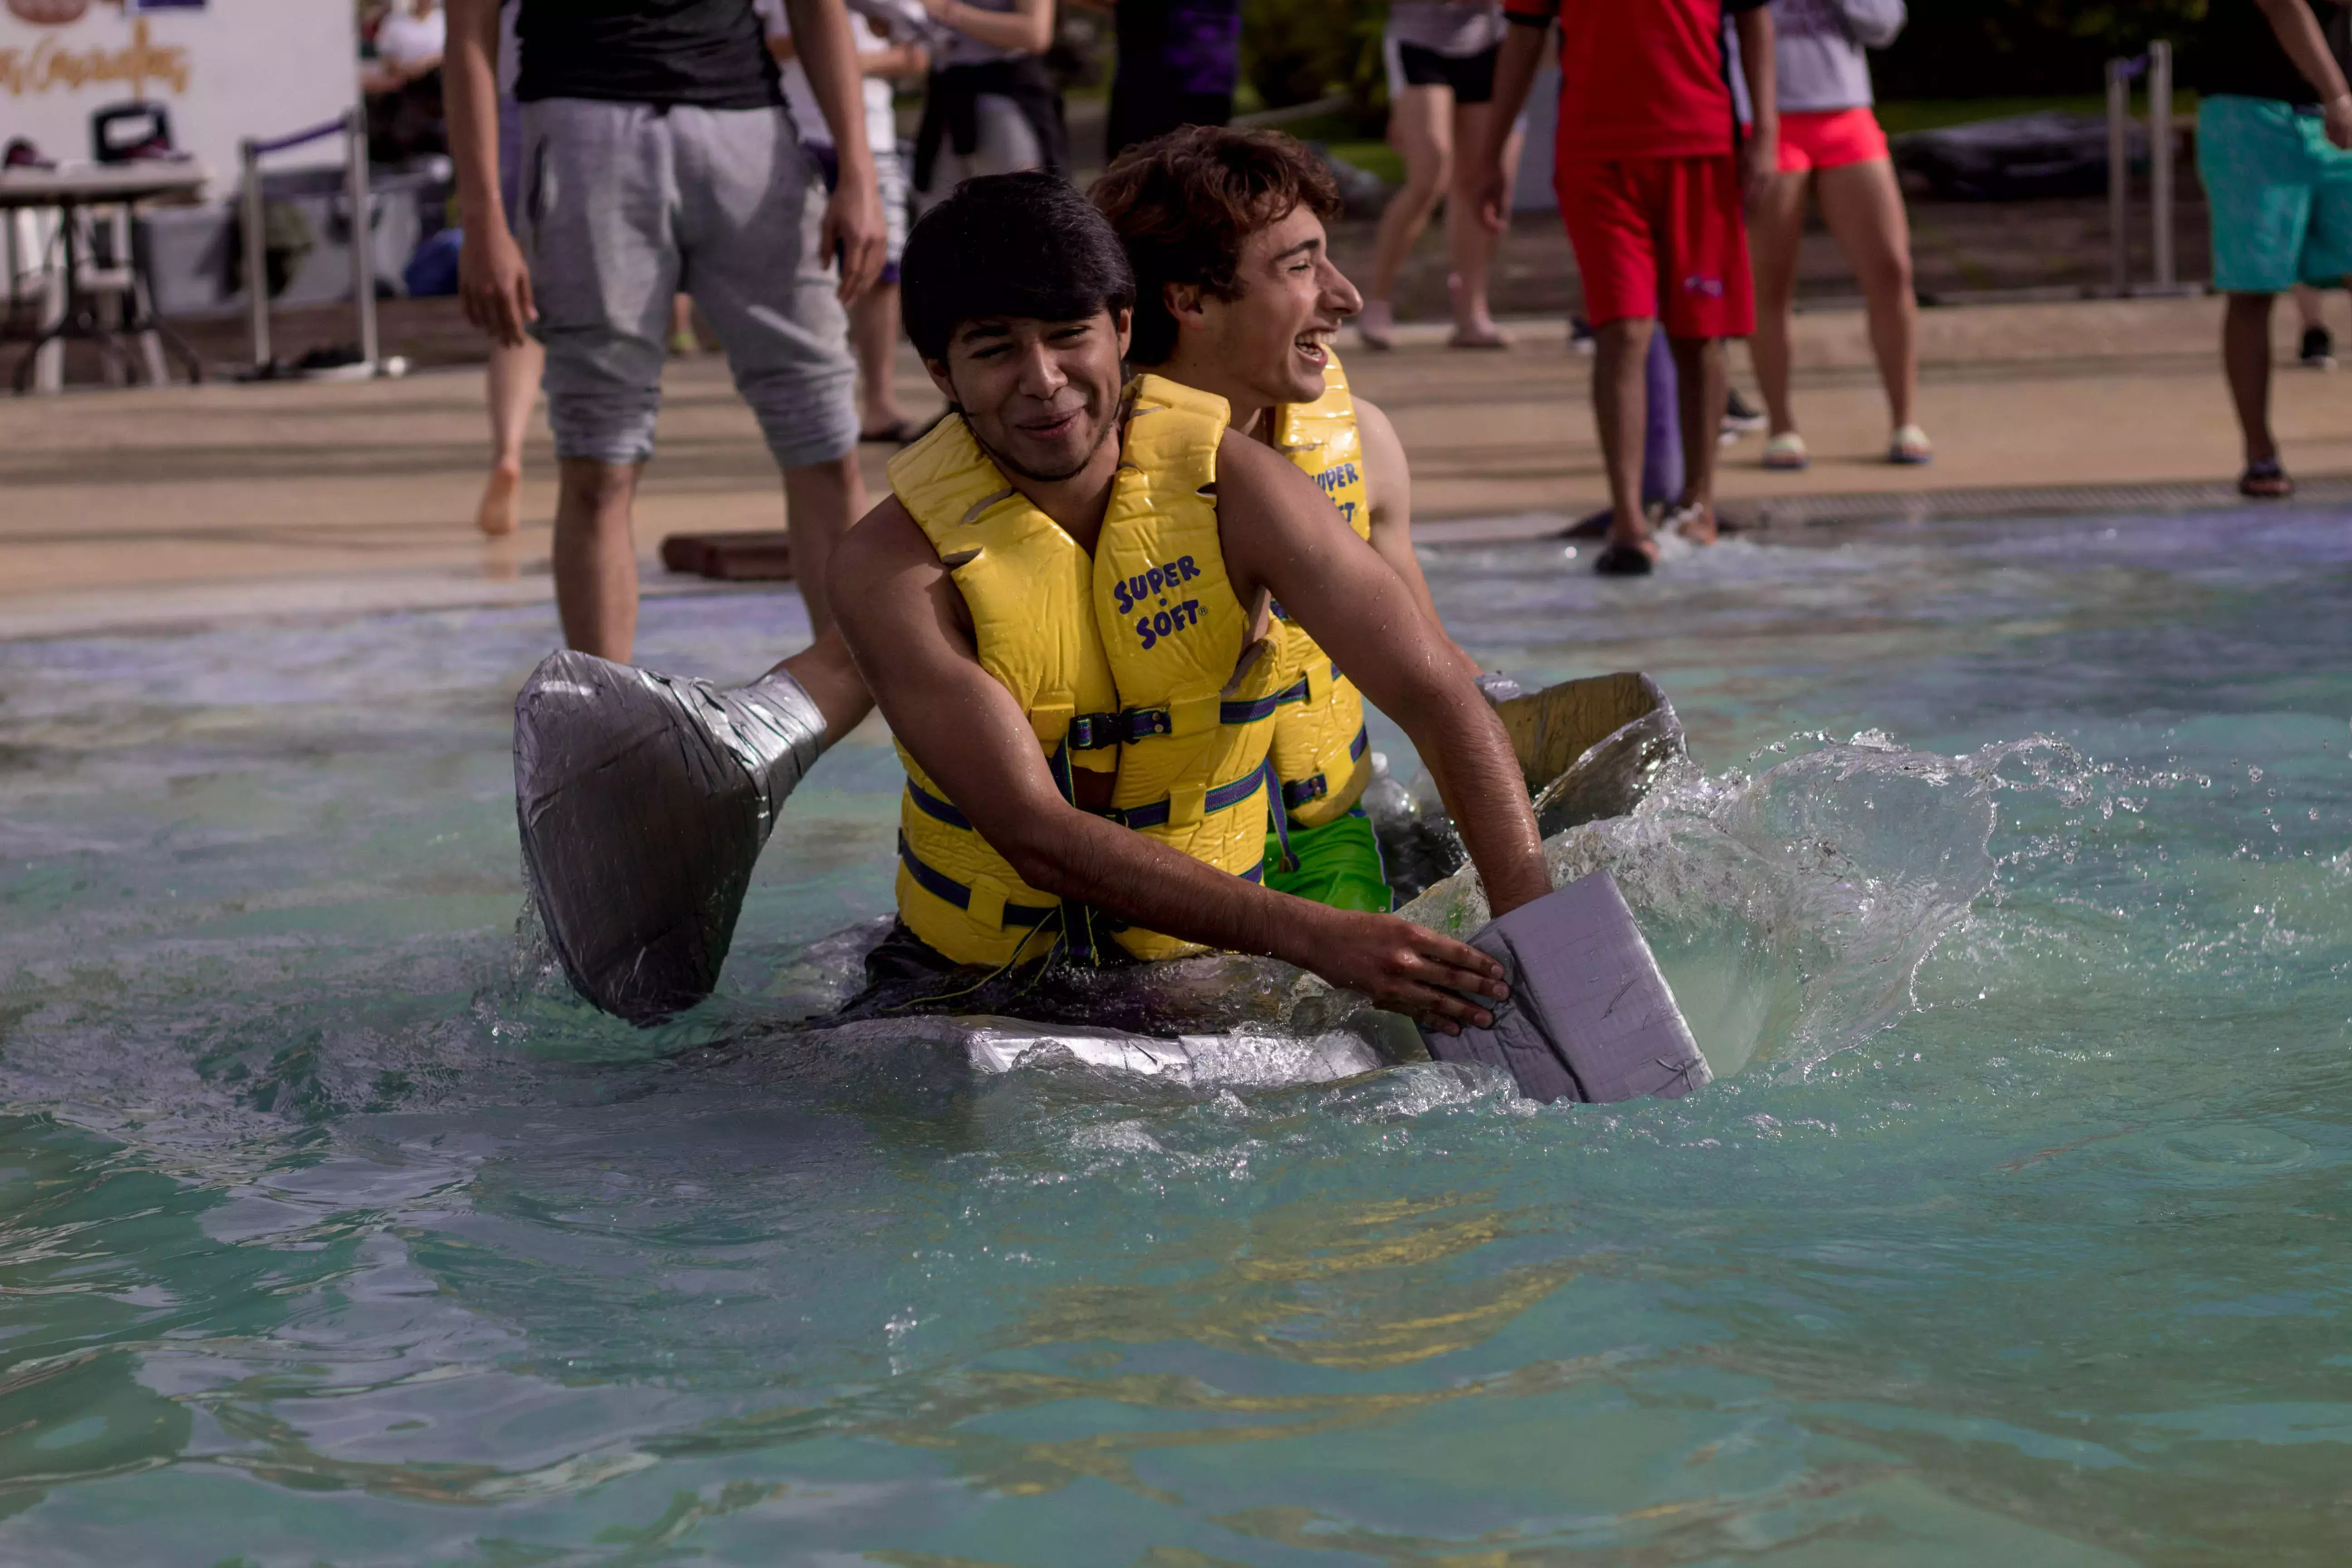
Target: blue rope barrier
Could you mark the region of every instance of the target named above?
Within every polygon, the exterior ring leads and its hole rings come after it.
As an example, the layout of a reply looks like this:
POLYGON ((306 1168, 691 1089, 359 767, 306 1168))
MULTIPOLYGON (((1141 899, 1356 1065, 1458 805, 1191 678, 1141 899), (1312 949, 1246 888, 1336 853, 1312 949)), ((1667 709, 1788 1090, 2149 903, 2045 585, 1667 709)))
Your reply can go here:
POLYGON ((250 143, 253 153, 257 156, 285 150, 342 132, 345 127, 343 119, 340 117, 316 126, 268 141, 256 141, 250 143))

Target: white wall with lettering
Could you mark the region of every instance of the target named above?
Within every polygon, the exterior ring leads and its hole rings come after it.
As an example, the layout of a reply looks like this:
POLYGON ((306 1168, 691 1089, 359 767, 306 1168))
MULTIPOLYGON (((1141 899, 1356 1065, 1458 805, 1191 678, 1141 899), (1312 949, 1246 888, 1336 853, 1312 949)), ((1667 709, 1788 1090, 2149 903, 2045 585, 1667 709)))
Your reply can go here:
MULTIPOLYGON (((240 140, 278 136, 334 118, 357 100, 356 11, 349 0, 0 0, 0 140, 29 136, 45 156, 63 162, 90 158, 92 111, 142 97, 166 107, 176 144, 205 164, 213 177, 212 195, 226 195, 235 187, 240 140)), ((276 156, 272 167, 341 163, 341 142, 329 140, 276 156)))

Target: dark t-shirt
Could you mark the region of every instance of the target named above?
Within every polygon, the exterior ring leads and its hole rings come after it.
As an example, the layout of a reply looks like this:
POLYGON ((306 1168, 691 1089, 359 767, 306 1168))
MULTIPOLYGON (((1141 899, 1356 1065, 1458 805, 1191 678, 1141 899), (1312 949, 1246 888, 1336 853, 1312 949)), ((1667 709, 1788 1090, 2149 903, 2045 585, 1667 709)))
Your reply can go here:
POLYGON ((1238 81, 1241 0, 1118 0, 1115 11, 1120 91, 1152 90, 1184 94, 1223 95, 1232 94, 1238 81))
MULTIPOLYGON (((2190 83, 2203 96, 2228 95, 2275 100, 2300 106, 2316 106, 2321 96, 2287 55, 2264 12, 2252 0, 2210 0, 2206 21, 2184 66, 2190 83)), ((2327 0, 2305 0, 2331 42, 2343 37, 2339 7, 2327 0)))
POLYGON ((782 103, 779 67, 766 47, 765 29, 751 0, 520 0, 517 28, 520 66, 515 92, 520 100, 573 98, 732 110, 761 108, 782 103))

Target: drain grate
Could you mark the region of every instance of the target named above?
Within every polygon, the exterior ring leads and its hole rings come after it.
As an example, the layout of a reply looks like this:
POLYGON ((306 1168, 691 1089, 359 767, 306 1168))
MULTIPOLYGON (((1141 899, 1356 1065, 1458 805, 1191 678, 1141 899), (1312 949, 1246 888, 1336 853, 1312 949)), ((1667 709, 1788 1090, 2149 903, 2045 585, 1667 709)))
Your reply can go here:
MULTIPOLYGON (((2149 483, 2029 487, 1821 496, 1725 502, 1722 510, 1727 520, 1752 530, 1769 531, 1812 526, 1948 521, 2145 511, 2200 510, 2276 505, 2245 500, 2229 482, 2153 482, 2149 483)), ((2352 504, 2352 474, 2299 479, 2294 504, 2352 504)))
MULTIPOLYGON (((1727 526, 1749 532, 1768 534, 1812 527, 1965 521, 2156 511, 2220 510, 2274 507, 2281 503, 2249 501, 2237 494, 2233 482, 2168 482, 1968 489, 1726 500, 1719 509, 1727 526)), ((1490 544, 1564 537, 1578 520, 1562 513, 1531 512, 1494 517, 1415 521, 1415 543, 1431 546, 1490 544)), ((2290 506, 2352 506, 2352 474, 2300 479, 2290 506)))

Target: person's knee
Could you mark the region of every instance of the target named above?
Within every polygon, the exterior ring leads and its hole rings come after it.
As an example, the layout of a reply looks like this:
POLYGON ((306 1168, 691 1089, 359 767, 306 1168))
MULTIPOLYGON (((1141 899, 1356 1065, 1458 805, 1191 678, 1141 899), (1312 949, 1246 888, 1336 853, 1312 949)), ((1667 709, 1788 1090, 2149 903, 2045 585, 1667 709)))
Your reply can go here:
POLYGON ((632 498, 637 472, 635 464, 569 457, 560 464, 560 488, 563 498, 576 504, 561 509, 560 521, 568 517, 576 526, 598 529, 627 525, 626 506, 632 498))
POLYGON ((814 527, 832 535, 844 532, 858 520, 854 514, 864 493, 862 474, 854 450, 842 457, 796 464, 783 468, 789 515, 794 527, 814 527))
POLYGON ((1668 346, 1678 370, 1685 373, 1704 369, 1724 360, 1724 339, 1717 337, 1699 337, 1678 335, 1669 332, 1668 346))
POLYGON ((1423 215, 1433 208, 1446 187, 1450 176, 1447 160, 1433 155, 1407 161, 1405 179, 1391 200, 1406 211, 1423 215))
POLYGON ((1874 300, 1898 300, 1910 295, 1913 289, 1913 265, 1906 248, 1890 243, 1857 259, 1855 270, 1866 295, 1874 300))
POLYGON ((861 477, 854 450, 840 456, 798 461, 783 466, 786 483, 795 489, 807 489, 814 492, 827 489, 845 489, 861 477))
POLYGON ((1592 377, 1598 396, 1612 386, 1629 387, 1639 384, 1643 376, 1656 322, 1650 317, 1622 319, 1594 325, 1596 349, 1592 377))

